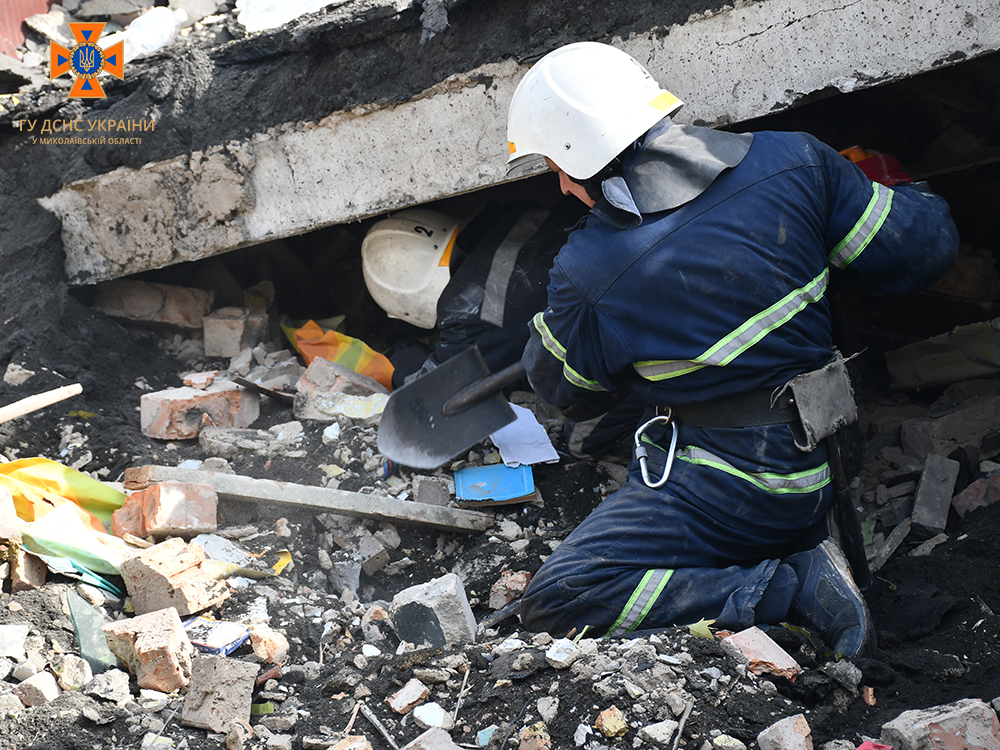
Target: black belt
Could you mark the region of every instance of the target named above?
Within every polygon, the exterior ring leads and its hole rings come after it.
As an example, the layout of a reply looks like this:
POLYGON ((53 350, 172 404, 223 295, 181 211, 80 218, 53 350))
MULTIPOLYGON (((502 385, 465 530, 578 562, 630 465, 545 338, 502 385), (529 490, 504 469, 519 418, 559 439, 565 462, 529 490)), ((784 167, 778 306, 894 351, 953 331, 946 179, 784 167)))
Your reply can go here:
POLYGON ((718 428, 735 428, 790 423, 799 421, 799 415, 790 392, 784 393, 775 400, 773 395, 775 388, 766 388, 742 393, 702 402, 680 405, 672 407, 674 416, 680 424, 697 427, 718 428))

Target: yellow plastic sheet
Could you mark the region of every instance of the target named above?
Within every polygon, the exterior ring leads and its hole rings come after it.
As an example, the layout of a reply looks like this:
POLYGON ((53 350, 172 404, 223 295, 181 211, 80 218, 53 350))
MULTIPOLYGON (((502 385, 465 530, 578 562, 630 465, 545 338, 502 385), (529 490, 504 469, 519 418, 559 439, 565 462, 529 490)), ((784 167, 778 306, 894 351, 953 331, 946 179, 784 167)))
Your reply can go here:
POLYGON ((286 336, 308 365, 316 357, 340 364, 361 374, 372 378, 391 390, 393 367, 388 358, 372 349, 362 341, 333 330, 325 329, 313 320, 310 320, 297 329, 282 322, 282 328, 286 336))
POLYGON ((105 532, 105 524, 110 524, 113 511, 122 506, 127 495, 82 473, 51 460, 39 457, 23 459, 0 465, 0 485, 7 487, 13 496, 15 508, 19 517, 30 522, 37 520, 63 504, 72 503, 84 524, 96 531, 105 532))

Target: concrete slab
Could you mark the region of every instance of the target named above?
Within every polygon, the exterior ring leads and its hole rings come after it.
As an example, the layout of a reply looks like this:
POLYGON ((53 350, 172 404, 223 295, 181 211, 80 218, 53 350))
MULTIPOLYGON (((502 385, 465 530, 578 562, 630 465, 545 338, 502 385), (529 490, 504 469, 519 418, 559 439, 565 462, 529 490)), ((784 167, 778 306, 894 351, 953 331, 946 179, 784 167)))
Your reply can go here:
MULTIPOLYGON (((376 103, 336 112, 318 120, 287 123, 201 151, 135 168, 125 167, 67 185, 39 202, 61 220, 69 283, 90 283, 208 256, 271 239, 285 237, 499 184, 504 181, 506 108, 515 86, 529 66, 509 60, 490 62, 446 78, 402 102, 376 103), (344 154, 365 153, 365 159, 342 159, 344 154)), ((847 5, 831 0, 767 0, 693 15, 686 23, 657 27, 657 18, 649 18, 650 30, 612 41, 646 64, 656 78, 688 103, 675 119, 682 122, 719 126, 782 110, 822 90, 847 92, 897 80, 1000 48, 1000 17, 975 0, 961 0, 917 9, 902 0, 861 0, 847 5), (885 44, 886 39, 905 39, 907 44, 885 44), (739 71, 734 77, 720 76, 718 71, 739 71)))

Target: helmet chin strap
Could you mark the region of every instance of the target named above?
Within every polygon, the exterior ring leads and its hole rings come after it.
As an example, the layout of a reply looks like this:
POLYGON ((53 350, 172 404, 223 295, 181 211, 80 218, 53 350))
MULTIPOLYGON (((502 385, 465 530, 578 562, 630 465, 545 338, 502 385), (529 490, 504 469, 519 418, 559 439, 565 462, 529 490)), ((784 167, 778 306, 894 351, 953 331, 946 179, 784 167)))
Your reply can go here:
POLYGON ((616 157, 613 161, 604 167, 591 177, 581 181, 573 180, 582 186, 590 198, 596 202, 604 198, 601 185, 605 180, 617 174, 622 174, 622 169, 620 157, 616 157))

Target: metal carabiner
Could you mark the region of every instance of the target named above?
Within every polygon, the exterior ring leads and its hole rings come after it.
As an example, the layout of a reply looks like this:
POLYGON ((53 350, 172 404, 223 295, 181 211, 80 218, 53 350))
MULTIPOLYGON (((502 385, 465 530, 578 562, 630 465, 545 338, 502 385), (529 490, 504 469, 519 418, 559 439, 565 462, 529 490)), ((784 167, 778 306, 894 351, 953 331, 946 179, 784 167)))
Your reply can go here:
POLYGON ((668 480, 672 467, 678 437, 676 423, 672 421, 672 411, 668 408, 666 415, 657 415, 640 426, 634 434, 634 449, 636 457, 639 461, 644 483, 650 488, 655 489, 660 487, 668 480), (653 484, 650 480, 647 467, 647 459, 648 455, 646 447, 641 442, 642 435, 652 424, 658 422, 671 425, 672 435, 667 459, 661 478, 653 484))

